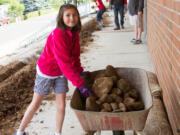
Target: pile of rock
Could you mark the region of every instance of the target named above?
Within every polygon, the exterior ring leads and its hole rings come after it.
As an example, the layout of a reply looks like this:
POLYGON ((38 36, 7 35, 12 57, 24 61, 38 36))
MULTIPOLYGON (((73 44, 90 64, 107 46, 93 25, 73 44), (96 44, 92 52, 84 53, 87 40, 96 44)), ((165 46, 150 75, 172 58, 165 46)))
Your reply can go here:
POLYGON ((109 65, 105 68, 107 69, 103 72, 97 73, 95 77, 91 88, 94 95, 86 99, 86 110, 88 111, 92 111, 111 112, 120 112, 135 111, 144 109, 144 105, 141 100, 138 92, 129 82, 129 81, 119 76, 116 70, 113 66, 109 65))

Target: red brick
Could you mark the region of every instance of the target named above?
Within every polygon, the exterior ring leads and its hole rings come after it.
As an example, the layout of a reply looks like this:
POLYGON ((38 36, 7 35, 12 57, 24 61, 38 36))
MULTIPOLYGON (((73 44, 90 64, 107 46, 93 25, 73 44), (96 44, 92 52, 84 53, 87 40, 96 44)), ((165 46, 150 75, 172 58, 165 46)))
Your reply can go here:
POLYGON ((174 111, 173 106, 174 105, 170 102, 171 100, 169 96, 169 94, 165 93, 164 92, 163 97, 167 112, 169 112, 168 115, 171 125, 171 126, 173 129, 174 135, 177 135, 177 132, 176 132, 178 128, 177 122, 176 121, 177 119, 176 114, 175 116, 173 109, 174 111))
POLYGON ((172 55, 174 56, 180 66, 180 50, 177 49, 175 45, 172 45, 172 55))
POLYGON ((171 78, 168 80, 169 84, 169 91, 167 91, 169 95, 170 99, 170 100, 172 103, 174 114, 175 117, 174 118, 176 121, 176 125, 180 127, 180 124, 178 120, 180 120, 180 112, 179 114, 180 110, 180 104, 178 103, 179 99, 178 101, 179 94, 177 94, 177 91, 175 90, 177 90, 175 86, 175 84, 173 80, 173 78, 171 78))
POLYGON ((180 51, 180 39, 179 41, 176 37, 175 38, 171 32, 170 40, 171 39, 176 48, 180 51))
POLYGON ((171 62, 177 73, 180 75, 180 64, 179 64, 177 59, 173 56, 171 58, 171 62))
POLYGON ((172 18, 173 12, 169 10, 166 10, 166 13, 163 14, 166 15, 167 18, 171 20, 172 20, 172 18))
POLYGON ((176 14, 178 13, 173 13, 172 16, 172 21, 174 22, 178 25, 180 25, 180 15, 176 14))
POLYGON ((171 0, 164 0, 165 4, 164 6, 166 6, 168 8, 173 9, 173 1, 171 0))
POLYGON ((173 9, 178 12, 180 12, 180 2, 178 2, 174 1, 173 4, 173 9))
MULTIPOLYGON (((175 70, 174 65, 172 68, 172 76, 175 82, 177 89, 177 90, 179 93, 180 95, 180 77, 175 70)), ((179 99, 180 101, 180 98, 179 99)))
POLYGON ((180 27, 176 26, 178 25, 172 24, 172 32, 173 32, 175 36, 180 38, 180 27))
POLYGON ((169 99, 167 94, 165 94, 167 93, 163 94, 164 103, 166 107, 166 111, 169 112, 171 112, 167 114, 172 128, 174 133, 174 135, 177 135, 176 130, 178 129, 174 127, 176 127, 175 122, 173 118, 174 114, 173 116, 173 113, 171 113, 173 109, 172 106, 172 105, 169 99), (165 102, 166 101, 168 102, 165 102))

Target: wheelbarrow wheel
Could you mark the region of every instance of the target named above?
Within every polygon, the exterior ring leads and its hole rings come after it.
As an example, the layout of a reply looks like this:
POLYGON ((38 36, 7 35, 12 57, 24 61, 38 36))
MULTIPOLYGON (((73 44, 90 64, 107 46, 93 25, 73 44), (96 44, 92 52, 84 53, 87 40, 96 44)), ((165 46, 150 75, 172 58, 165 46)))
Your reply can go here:
POLYGON ((125 135, 124 131, 113 131, 113 135, 125 135))

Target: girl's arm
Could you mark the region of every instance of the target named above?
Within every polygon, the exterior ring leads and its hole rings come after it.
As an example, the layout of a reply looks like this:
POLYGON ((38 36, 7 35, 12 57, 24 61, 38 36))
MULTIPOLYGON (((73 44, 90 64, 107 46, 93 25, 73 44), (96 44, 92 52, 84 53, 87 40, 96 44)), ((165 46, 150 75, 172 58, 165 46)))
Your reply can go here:
POLYGON ((77 43, 76 47, 78 50, 77 49, 78 53, 74 56, 74 65, 78 72, 83 72, 84 70, 81 64, 80 57, 80 43, 79 34, 77 34, 75 42, 76 45, 77 43))
POLYGON ((53 47, 54 55, 60 68, 62 72, 68 80, 70 80, 74 86, 75 85, 76 87, 80 87, 84 82, 81 77, 80 78, 79 72, 77 72, 72 63, 74 62, 72 57, 71 54, 71 49, 72 48, 68 47, 68 42, 65 36, 63 35, 55 35, 54 38, 54 43, 53 47))

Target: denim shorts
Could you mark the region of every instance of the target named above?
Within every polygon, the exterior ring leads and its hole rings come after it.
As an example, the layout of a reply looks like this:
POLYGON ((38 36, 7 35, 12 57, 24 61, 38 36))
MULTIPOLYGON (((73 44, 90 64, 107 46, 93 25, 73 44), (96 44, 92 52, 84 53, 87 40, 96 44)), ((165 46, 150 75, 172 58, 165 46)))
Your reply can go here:
POLYGON ((61 76, 57 78, 46 78, 41 76, 36 73, 36 77, 35 81, 34 92, 37 93, 44 95, 45 95, 49 94, 50 90, 50 88, 53 88, 54 89, 54 93, 56 94, 65 93, 69 91, 68 87, 68 83, 66 78, 63 76, 61 76))

